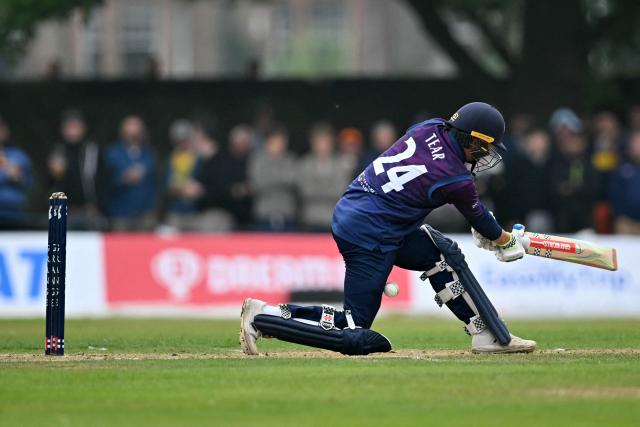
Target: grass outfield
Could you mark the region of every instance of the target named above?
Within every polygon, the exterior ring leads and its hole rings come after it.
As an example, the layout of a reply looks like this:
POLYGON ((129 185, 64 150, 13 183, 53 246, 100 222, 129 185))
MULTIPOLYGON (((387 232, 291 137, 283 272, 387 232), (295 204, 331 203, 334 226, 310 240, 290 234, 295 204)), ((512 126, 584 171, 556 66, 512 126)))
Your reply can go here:
POLYGON ((113 426, 121 425, 164 426, 218 425, 223 426, 464 426, 640 426, 640 320, 510 322, 511 329, 521 336, 538 340, 541 351, 526 355, 472 355, 467 351, 469 343, 458 322, 431 319, 390 317, 379 320, 374 327, 392 340, 396 354, 350 358, 269 340, 260 343, 267 355, 246 358, 239 351, 237 340, 238 322, 213 320, 141 320, 137 319, 71 320, 67 322, 67 354, 64 358, 42 357, 44 320, 0 320, 0 425, 113 426))

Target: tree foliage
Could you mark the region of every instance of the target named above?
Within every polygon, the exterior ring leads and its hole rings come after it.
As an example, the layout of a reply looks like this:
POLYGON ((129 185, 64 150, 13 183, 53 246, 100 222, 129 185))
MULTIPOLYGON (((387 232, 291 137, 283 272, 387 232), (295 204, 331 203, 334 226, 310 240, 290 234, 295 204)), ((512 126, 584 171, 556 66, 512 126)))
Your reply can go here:
MULTIPOLYGON (((546 40, 546 48, 553 50, 558 41, 552 37, 556 29, 550 26, 570 26, 569 31, 583 35, 577 48, 582 49, 589 62, 591 70, 596 74, 627 73, 633 69, 640 72, 640 3, 636 0, 440 0, 425 1, 420 0, 406 0, 420 18, 431 35, 442 44, 451 47, 454 55, 466 66, 473 54, 450 44, 458 44, 451 31, 451 16, 471 22, 482 35, 483 40, 509 69, 513 72, 522 57, 528 53, 525 37, 528 31, 541 34, 546 40), (538 26, 546 21, 548 25, 538 26)), ((482 68, 473 70, 487 72, 482 68)), ((487 65, 480 61, 479 66, 487 65)))
POLYGON ((604 76, 640 74, 640 1, 634 0, 406 0, 423 24, 424 29, 444 48, 456 64, 461 78, 471 78, 487 86, 498 77, 506 77, 511 83, 512 99, 515 104, 527 96, 537 111, 561 103, 578 106, 584 102, 585 86, 590 79, 604 76), (481 55, 463 44, 455 33, 456 18, 474 26, 487 50, 481 55), (503 73, 498 76, 490 65, 497 61, 502 65, 503 73))
POLYGON ((76 8, 88 9, 102 2, 102 0, 0 0, 0 55, 6 59, 12 59, 22 53, 34 34, 38 23, 51 18, 63 18, 76 8))

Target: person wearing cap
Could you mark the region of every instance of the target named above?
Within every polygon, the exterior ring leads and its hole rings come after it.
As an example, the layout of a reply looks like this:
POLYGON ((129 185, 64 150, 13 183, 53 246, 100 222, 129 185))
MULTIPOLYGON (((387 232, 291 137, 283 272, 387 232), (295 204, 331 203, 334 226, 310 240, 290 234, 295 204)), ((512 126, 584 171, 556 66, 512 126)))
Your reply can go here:
POLYGON ((172 146, 172 150, 169 154, 166 166, 167 204, 167 213, 166 222, 171 226, 182 231, 188 230, 189 226, 193 221, 191 215, 196 209, 195 199, 189 195, 189 186, 197 166, 198 160, 193 141, 193 124, 184 118, 173 121, 169 129, 169 135, 172 146))
POLYGON ((429 119, 413 126, 387 150, 371 163, 349 186, 335 207, 332 224, 333 237, 345 262, 346 270, 344 282, 344 312, 327 306, 306 307, 289 304, 272 306, 256 299, 247 299, 242 308, 240 343, 245 354, 257 354, 256 339, 266 336, 352 354, 365 354, 378 351, 389 351, 392 347, 386 338, 369 329, 380 307, 382 295, 389 275, 394 266, 410 270, 424 271, 423 277, 429 279, 435 292, 437 305, 446 305, 465 326, 467 333, 472 336, 472 351, 478 353, 509 353, 534 351, 537 343, 511 335, 468 268, 456 243, 428 225, 421 226, 431 211, 447 203, 453 204, 470 222, 475 244, 493 252, 499 261, 508 262, 524 257, 526 240, 523 226, 510 232, 504 230, 479 199, 473 180, 474 174, 495 166, 501 161, 501 153, 507 150, 501 141, 505 131, 503 115, 493 106, 480 102, 472 102, 463 106, 448 119, 429 119))
POLYGON ((363 136, 361 131, 354 127, 348 127, 341 130, 337 135, 338 149, 338 154, 345 167, 350 173, 349 179, 352 179, 362 171, 357 169, 359 168, 363 150, 363 136))
POLYGON ((549 190, 553 216, 554 230, 566 233, 574 233, 593 228, 597 210, 594 210, 599 194, 607 189, 604 179, 600 179, 594 167, 590 153, 590 145, 586 135, 584 125, 575 112, 567 108, 560 108, 553 113, 549 121, 555 151, 549 162, 547 173, 548 181, 554 183, 549 190))

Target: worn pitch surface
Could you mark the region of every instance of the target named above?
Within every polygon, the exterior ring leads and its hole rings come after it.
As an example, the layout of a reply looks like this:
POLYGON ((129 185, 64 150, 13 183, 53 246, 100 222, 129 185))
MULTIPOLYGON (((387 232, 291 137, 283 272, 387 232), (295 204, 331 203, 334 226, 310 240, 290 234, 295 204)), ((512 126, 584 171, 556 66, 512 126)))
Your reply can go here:
POLYGON ((172 426, 181 425, 278 426, 292 425, 397 426, 512 426, 611 426, 640 425, 640 320, 530 321, 509 323, 514 334, 538 340, 541 350, 532 354, 510 355, 472 355, 468 350, 468 340, 457 322, 423 318, 390 317, 379 320, 373 327, 388 336, 394 345, 394 353, 361 357, 348 357, 269 340, 261 344, 262 355, 248 358, 240 353, 237 344, 238 322, 214 320, 116 319, 67 321, 67 357, 43 357, 44 320, 0 320, 0 419, 3 425, 103 425, 172 426))

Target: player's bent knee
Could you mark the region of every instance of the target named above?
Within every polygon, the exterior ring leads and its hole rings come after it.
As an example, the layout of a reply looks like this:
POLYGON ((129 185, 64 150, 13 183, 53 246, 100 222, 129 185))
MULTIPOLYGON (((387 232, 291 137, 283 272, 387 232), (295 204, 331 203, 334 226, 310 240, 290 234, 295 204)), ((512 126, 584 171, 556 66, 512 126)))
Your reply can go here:
POLYGON ((265 335, 285 341, 339 352, 346 355, 365 355, 377 352, 387 352, 391 350, 391 344, 388 339, 381 334, 366 328, 342 329, 335 328, 325 329, 314 322, 309 323, 294 319, 285 319, 281 317, 263 314, 259 314, 254 319, 254 326, 265 335))
POLYGON ((347 355, 364 355, 377 352, 387 352, 391 350, 391 344, 389 340, 381 334, 370 329, 362 328, 358 328, 354 329, 346 329, 342 330, 343 336, 343 351, 340 352, 347 355))

